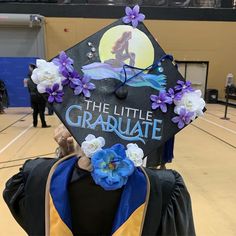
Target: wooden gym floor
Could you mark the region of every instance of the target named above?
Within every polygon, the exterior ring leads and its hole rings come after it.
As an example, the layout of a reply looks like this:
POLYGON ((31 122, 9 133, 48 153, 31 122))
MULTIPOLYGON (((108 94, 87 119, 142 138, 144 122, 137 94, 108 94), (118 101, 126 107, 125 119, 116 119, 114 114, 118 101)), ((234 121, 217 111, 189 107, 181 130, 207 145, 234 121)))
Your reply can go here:
MULTIPOLYGON (((196 232, 199 236, 236 236, 236 218, 235 214, 236 210, 236 108, 229 108, 228 113, 229 121, 220 119, 224 114, 224 106, 215 104, 208 104, 206 113, 204 117, 198 119, 177 135, 175 147, 175 158, 172 164, 167 165, 170 168, 175 169, 181 173, 186 183, 192 198, 192 202, 195 222, 196 232)), ((24 160, 36 156, 54 156, 54 151, 57 146, 53 139, 54 128, 60 123, 56 116, 46 116, 47 122, 53 127, 46 129, 32 127, 31 108, 12 108, 6 110, 6 114, 0 116, 0 192, 3 191, 5 182, 18 171, 20 165, 23 164, 24 160)), ((0 222, 1 236, 17 236, 26 235, 13 219, 2 198, 0 198, 0 222)))

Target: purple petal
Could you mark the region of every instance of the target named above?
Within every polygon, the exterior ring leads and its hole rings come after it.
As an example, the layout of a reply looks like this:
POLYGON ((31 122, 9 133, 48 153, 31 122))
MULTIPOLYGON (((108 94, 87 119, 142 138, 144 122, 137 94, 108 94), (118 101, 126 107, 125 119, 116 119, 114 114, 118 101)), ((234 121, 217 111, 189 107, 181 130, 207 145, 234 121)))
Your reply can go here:
POLYGON ((72 72, 74 68, 73 67, 72 65, 68 64, 66 64, 66 69, 70 72, 72 72))
POLYGON ((64 92, 62 90, 58 90, 60 91, 57 91, 57 96, 61 96, 61 98, 64 94, 64 92))
POLYGON ((159 99, 162 101, 164 101, 166 98, 166 92, 164 91, 160 91, 159 95, 159 99))
POLYGON ((64 86, 68 84, 69 84, 70 80, 68 79, 66 79, 62 81, 62 86, 64 86))
POLYGON ((65 78, 68 78, 69 76, 69 72, 66 70, 62 70, 61 73, 65 78))
POLYGON ((55 102, 54 101, 54 96, 50 95, 48 98, 48 102, 51 103, 55 102))
POLYGON ((131 22, 131 21, 130 17, 126 16, 125 15, 122 19, 123 23, 127 24, 131 22))
POLYGON ((155 102, 153 103, 152 104, 152 109, 155 110, 158 108, 159 108, 160 105, 155 102))
POLYGON ((184 81, 178 80, 177 83, 178 84, 182 86, 184 85, 184 81))
POLYGON ((194 116, 194 112, 190 112, 187 114, 191 117, 194 116))
POLYGON ((66 53, 63 51, 61 51, 59 55, 59 58, 61 62, 62 62, 66 61, 67 57, 66 53))
POLYGON ((190 87, 188 87, 188 91, 193 92, 194 90, 194 88, 190 87))
POLYGON ((69 83, 70 88, 74 89, 79 85, 77 84, 76 84, 72 81, 70 81, 70 85, 69 83))
POLYGON ((150 97, 151 101, 156 102, 158 98, 159 97, 155 95, 151 95, 150 97))
POLYGON ((58 103, 62 103, 62 97, 60 96, 55 96, 55 101, 58 103))
POLYGON ((86 98, 87 96, 87 98, 91 96, 91 94, 89 90, 87 89, 83 89, 83 93, 86 98))
POLYGON ((85 75, 82 79, 83 80, 81 80, 83 84, 87 84, 90 80, 90 77, 85 75))
POLYGON ((170 89, 169 87, 168 92, 170 95, 174 95, 174 91, 171 87, 170 89))
POLYGON ((186 81, 186 86, 189 86, 187 87, 191 86, 191 82, 190 81, 186 81))
POLYGON ((59 84, 57 83, 55 83, 52 88, 53 93, 54 92, 58 90, 59 88, 59 84))
POLYGON ((185 121, 184 119, 185 124, 189 124, 191 120, 189 116, 185 116, 185 121))
POLYGON ((136 16, 138 16, 140 9, 139 5, 135 5, 132 11, 133 13, 132 14, 136 16))
POLYGON ((138 19, 136 18, 132 20, 132 25, 135 29, 138 25, 138 19))
POLYGON ((87 86, 87 87, 89 90, 93 90, 97 87, 92 83, 88 83, 87 86))
POLYGON ((82 85, 82 83, 80 79, 76 78, 70 78, 70 81, 74 84, 78 86, 79 85, 83 86, 82 85))
POLYGON ((137 20, 140 22, 144 21, 145 17, 145 15, 141 13, 139 14, 138 15, 137 20))
POLYGON ((79 80, 80 77, 77 71, 73 70, 70 74, 70 77, 73 78, 78 78, 79 80))
POLYGON ((179 94, 178 92, 175 96, 174 100, 178 100, 176 101, 181 100, 183 94, 182 93, 181 91, 179 94))
POLYGON ((193 118, 194 112, 188 112, 185 117, 185 123, 188 124, 190 123, 192 116, 193 118))
POLYGON ((75 79, 71 80, 75 85, 80 86, 82 87, 83 85, 82 81, 80 80, 82 79, 76 79, 74 80, 75 79))
POLYGON ((173 101, 172 98, 171 98, 167 96, 165 98, 165 103, 170 104, 172 104, 173 101))
MULTIPOLYGON (((64 73, 64 75, 68 74, 68 72, 64 65, 60 64, 59 68, 59 72, 63 75, 64 73)), ((67 77, 69 76, 64 76, 67 77)))
MULTIPOLYGON (((70 65, 74 63, 73 59, 72 59, 69 57, 67 57, 66 62, 66 64, 70 64, 70 65)), ((72 71, 73 71, 73 70, 72 69, 72 71)))
POLYGON ((173 123, 178 123, 180 121, 180 117, 178 116, 176 116, 171 119, 173 123))
POLYGON ((161 111, 165 113, 167 112, 167 108, 166 104, 161 104, 160 107, 161 111))
POLYGON ((180 111, 179 115, 182 117, 184 117, 186 113, 186 109, 185 108, 181 108, 180 111))
POLYGON ((74 94, 77 95, 81 94, 81 93, 83 89, 81 86, 77 86, 74 91, 74 94))
POLYGON ((131 8, 127 6, 125 9, 125 12, 127 16, 133 14, 133 12, 131 8))
POLYGON ((52 92, 51 88, 48 87, 44 90, 49 94, 53 93, 52 92))
POLYGON ((177 91, 182 90, 182 86, 178 85, 173 88, 177 91))
POLYGON ((54 58, 52 61, 54 64, 58 66, 61 65, 60 60, 58 58, 54 58))
POLYGON ((181 119, 178 124, 178 128, 181 129, 183 128, 185 124, 184 123, 181 119))

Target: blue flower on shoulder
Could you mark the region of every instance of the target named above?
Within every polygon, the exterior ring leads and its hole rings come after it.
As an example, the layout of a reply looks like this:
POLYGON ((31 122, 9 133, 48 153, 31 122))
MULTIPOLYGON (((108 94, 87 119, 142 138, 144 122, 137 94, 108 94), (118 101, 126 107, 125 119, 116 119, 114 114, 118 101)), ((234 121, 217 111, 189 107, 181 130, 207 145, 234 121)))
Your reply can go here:
POLYGON ((125 151, 125 147, 121 144, 115 144, 110 148, 98 151, 92 156, 91 161, 92 166, 93 170, 91 174, 96 184, 100 185, 100 186, 106 190, 115 190, 120 188, 127 183, 128 178, 133 172, 135 167, 132 161, 127 158, 125 151))

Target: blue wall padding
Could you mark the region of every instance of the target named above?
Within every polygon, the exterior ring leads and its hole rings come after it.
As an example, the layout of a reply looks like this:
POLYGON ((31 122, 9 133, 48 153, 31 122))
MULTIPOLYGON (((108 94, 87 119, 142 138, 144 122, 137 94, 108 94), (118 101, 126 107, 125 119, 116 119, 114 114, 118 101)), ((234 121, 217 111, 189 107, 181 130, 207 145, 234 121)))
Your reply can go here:
POLYGON ((29 107, 30 105, 30 100, 28 90, 25 86, 24 88, 23 80, 27 77, 28 73, 28 65, 31 63, 35 63, 35 62, 37 58, 21 57, 22 58, 16 57, 0 57, 0 79, 4 81, 6 85, 8 92, 10 103, 10 107, 29 107))

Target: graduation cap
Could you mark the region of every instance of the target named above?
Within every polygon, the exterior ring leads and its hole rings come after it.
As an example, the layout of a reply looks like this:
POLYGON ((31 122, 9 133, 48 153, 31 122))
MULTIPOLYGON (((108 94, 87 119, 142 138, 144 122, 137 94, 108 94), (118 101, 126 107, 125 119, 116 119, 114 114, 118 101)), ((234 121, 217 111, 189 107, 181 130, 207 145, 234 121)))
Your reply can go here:
POLYGON ((143 14, 139 13, 139 7, 135 5, 134 9, 126 8, 126 16, 104 28, 60 54, 49 63, 42 60, 37 61, 38 68, 34 70, 32 78, 37 85, 39 92, 44 93, 57 115, 80 145, 89 134, 105 138, 105 147, 110 147, 117 143, 125 144, 136 143, 144 152, 145 156, 155 151, 184 127, 201 114, 205 104, 199 91, 194 91, 190 82, 186 82, 177 69, 172 56, 166 54, 152 35, 142 22, 144 18, 143 14))

